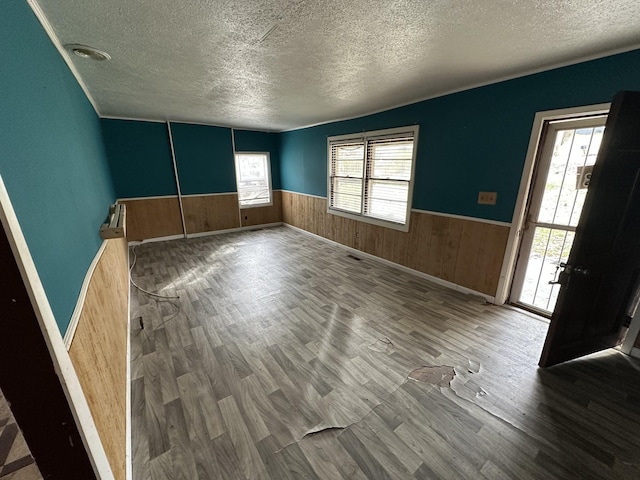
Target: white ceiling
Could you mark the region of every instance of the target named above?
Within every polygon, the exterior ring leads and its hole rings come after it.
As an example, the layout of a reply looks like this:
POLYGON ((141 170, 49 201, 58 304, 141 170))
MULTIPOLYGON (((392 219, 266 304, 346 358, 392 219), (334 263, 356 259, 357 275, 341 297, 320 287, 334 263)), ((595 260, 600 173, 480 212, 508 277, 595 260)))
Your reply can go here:
POLYGON ((318 0, 314 1, 296 0, 29 0, 37 14, 45 16, 60 44, 85 44, 104 50, 113 57, 110 62, 98 62, 69 56, 101 116, 162 120, 166 119, 268 130, 282 130, 362 115, 458 90, 640 46, 640 0, 318 0))

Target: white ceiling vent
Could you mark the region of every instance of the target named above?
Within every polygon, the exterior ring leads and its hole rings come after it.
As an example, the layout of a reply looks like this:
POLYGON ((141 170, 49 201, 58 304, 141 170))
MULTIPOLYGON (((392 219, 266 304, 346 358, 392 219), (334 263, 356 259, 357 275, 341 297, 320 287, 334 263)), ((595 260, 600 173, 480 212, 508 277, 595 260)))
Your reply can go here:
POLYGON ((84 58, 100 61, 106 61, 111 59, 111 56, 105 52, 89 46, 77 44, 69 44, 64 47, 69 50, 79 57, 84 58))

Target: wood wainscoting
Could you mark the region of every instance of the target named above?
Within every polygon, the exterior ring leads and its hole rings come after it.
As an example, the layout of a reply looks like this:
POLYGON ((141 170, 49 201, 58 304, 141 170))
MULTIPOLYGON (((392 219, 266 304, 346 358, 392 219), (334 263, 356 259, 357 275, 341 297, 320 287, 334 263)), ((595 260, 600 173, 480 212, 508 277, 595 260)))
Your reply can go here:
POLYGON ((199 233, 238 228, 240 224, 238 206, 238 197, 237 193, 231 193, 227 194, 218 194, 204 195, 182 196, 183 209, 187 234, 199 233))
POLYGON ((84 393, 113 473, 116 480, 126 480, 126 458, 127 442, 126 435, 127 361, 129 282, 127 240, 123 238, 109 239, 91 278, 76 331, 69 349, 69 353, 84 393))
MULTIPOLYGON (((187 234, 196 234, 277 223, 282 222, 282 192, 276 189, 273 193, 273 202, 271 206, 239 209, 237 193, 190 195, 182 196, 182 204, 187 234)), ((164 197, 146 197, 131 199, 121 199, 117 202, 127 205, 127 237, 129 241, 137 241, 174 236, 184 234, 180 212, 180 204, 177 196, 168 196, 164 197)))
POLYGON ((486 222, 412 211, 409 232, 403 232, 358 221, 327 213, 326 198, 318 197, 283 191, 282 196, 283 222, 350 247, 490 296, 495 297, 510 227, 486 222))
POLYGON ((122 199, 117 202, 127 206, 127 239, 130 241, 140 241, 149 239, 183 234, 183 230, 180 212, 180 206, 177 196, 169 196, 165 197, 150 197, 135 199, 122 199))
POLYGON ((241 210, 242 227, 278 223, 282 222, 282 193, 280 190, 272 191, 273 199, 272 206, 246 208, 241 210))

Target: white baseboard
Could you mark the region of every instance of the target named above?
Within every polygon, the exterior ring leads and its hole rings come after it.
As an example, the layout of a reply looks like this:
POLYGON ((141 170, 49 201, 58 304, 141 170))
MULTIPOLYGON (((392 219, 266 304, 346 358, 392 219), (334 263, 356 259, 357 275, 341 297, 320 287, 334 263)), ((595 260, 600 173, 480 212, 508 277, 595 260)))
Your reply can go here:
POLYGON ((156 242, 168 241, 173 240, 185 238, 183 234, 176 234, 178 235, 174 235, 159 237, 150 238, 141 240, 132 241, 128 241, 129 246, 130 245, 135 245, 143 243, 156 242))
POLYGON ((191 234, 187 234, 187 238, 194 238, 230 233, 244 231, 253 230, 257 230, 265 228, 269 228, 283 225, 283 222, 276 222, 274 223, 263 224, 248 226, 240 227, 228 229, 204 232, 195 233, 191 234))
POLYGON ((632 348, 629 354, 632 357, 640 359, 640 348, 635 347, 633 348, 632 348))
POLYGON ((77 302, 72 315, 71 319, 64 336, 64 344, 68 352, 69 348, 70 349, 79 321, 84 305, 89 285, 96 267, 107 245, 107 241, 104 239, 99 249, 91 263, 83 281, 77 302))
MULTIPOLYGON (((187 234, 186 238, 195 238, 203 237, 250 230, 257 230, 265 228, 269 228, 283 225, 283 222, 276 222, 274 223, 262 224, 249 226, 239 227, 228 229, 219 230, 202 232, 187 234)), ((137 245, 143 243, 158 242, 176 240, 185 238, 183 234, 175 235, 151 238, 140 241, 131 241, 127 243, 130 245, 137 245)))
POLYGON ((463 293, 482 297, 490 303, 495 303, 495 297, 485 294, 439 278, 376 256, 347 246, 292 225, 284 223, 284 226, 324 241, 334 245, 340 247, 353 254, 360 257, 364 257, 384 264, 405 272, 418 276, 434 283, 463 293))

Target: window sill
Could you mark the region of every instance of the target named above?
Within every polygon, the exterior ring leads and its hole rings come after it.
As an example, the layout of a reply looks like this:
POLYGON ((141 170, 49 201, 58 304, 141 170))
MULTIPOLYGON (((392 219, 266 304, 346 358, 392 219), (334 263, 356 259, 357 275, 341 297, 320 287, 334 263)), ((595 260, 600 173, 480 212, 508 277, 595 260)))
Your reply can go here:
POLYGON ((372 217, 355 214, 339 210, 328 208, 326 213, 333 215, 339 216, 361 222, 371 224, 382 227, 397 230, 405 233, 409 231, 409 225, 410 211, 408 214, 408 218, 406 223, 402 224, 383 220, 372 217))
POLYGON ((267 207, 273 206, 273 202, 271 201, 272 202, 264 203, 249 205, 241 205, 239 206, 240 210, 249 209, 254 208, 267 207))

